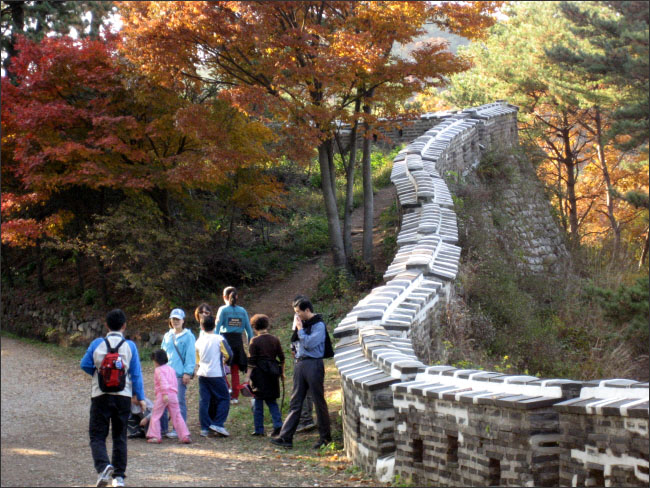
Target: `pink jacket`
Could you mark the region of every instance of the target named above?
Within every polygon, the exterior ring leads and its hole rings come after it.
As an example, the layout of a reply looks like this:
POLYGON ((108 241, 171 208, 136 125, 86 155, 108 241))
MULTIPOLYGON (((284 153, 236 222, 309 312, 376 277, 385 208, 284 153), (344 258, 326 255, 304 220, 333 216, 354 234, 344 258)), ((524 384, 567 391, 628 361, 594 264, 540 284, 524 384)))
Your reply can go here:
POLYGON ((167 394, 170 398, 176 398, 178 389, 176 373, 172 367, 166 364, 155 367, 154 377, 155 395, 160 396, 167 394))

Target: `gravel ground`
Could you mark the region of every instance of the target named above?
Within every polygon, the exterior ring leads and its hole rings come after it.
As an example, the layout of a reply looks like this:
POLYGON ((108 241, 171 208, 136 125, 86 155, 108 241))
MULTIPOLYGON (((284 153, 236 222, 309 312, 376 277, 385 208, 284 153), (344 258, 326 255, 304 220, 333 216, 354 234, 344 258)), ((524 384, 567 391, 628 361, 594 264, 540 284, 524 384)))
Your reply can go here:
MULTIPOLYGON (((1 341, 1 415, 1 486, 94 486, 97 476, 94 470, 88 440, 88 422, 90 399, 90 377, 79 369, 79 358, 65 357, 44 346, 3 337, 1 341)), ((199 436, 198 411, 198 386, 194 381, 188 390, 188 421, 194 444, 182 445, 167 439, 160 445, 149 445, 141 439, 129 440, 127 484, 132 486, 361 486, 372 482, 357 475, 345 458, 311 450, 309 446, 317 439, 317 433, 300 434, 296 436, 294 450, 275 449, 265 438, 251 437, 252 423, 249 400, 242 399, 240 405, 232 408, 226 426, 232 434, 230 438, 203 438, 199 436)), ((144 368, 146 391, 153 392, 151 363, 144 368)))

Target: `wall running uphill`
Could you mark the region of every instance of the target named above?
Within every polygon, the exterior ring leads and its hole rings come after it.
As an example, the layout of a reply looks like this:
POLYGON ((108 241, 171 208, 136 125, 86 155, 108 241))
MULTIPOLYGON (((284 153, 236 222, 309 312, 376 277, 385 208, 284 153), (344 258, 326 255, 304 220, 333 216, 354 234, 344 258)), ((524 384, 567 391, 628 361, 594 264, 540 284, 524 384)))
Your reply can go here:
POLYGON ((648 383, 619 379, 585 382, 455 368, 450 366, 427 366, 417 357, 413 341, 424 335, 419 331, 437 327, 460 264, 457 222, 450 191, 441 175, 451 171, 465 175, 477 167, 482 153, 494 145, 517 146, 517 107, 500 101, 436 118, 433 128, 429 117, 419 135, 395 157, 391 179, 396 188, 403 216, 396 255, 384 274, 385 282, 362 299, 339 324, 333 335, 339 339, 334 358, 341 378, 343 402, 342 411, 344 442, 347 455, 356 464, 385 483, 397 478, 419 485, 456 486, 648 486, 648 383))

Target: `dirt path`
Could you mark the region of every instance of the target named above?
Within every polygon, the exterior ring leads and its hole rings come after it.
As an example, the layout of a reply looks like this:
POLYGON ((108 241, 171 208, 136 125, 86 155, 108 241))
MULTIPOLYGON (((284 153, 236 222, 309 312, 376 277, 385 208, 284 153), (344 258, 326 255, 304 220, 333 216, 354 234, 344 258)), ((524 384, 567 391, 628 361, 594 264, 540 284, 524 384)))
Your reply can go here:
MULTIPOLYGON (((45 347, 3 337, 1 345, 2 369, 1 413, 2 433, 1 462, 2 486, 94 486, 96 479, 88 444, 88 430, 90 379, 78 366, 79 359, 61 357, 45 347)), ((296 437, 296 447, 292 452, 274 448, 266 438, 251 437, 252 418, 249 400, 244 398, 241 404, 231 409, 227 426, 231 433, 230 439, 198 437, 198 386, 194 381, 188 391, 188 420, 195 444, 183 445, 167 439, 160 445, 149 445, 142 439, 129 440, 129 457, 126 483, 131 486, 287 486, 360 485, 359 481, 350 480, 351 474, 344 471, 348 464, 342 459, 332 459, 330 455, 308 449, 318 434, 301 434, 296 437)), ((153 391, 151 362, 144 369, 146 391, 153 391)))
MULTIPOLYGON (((3 337, 1 341, 1 486, 94 486, 96 479, 88 443, 88 427, 90 379, 79 367, 80 358, 53 352, 51 348, 3 337)), ((294 439, 294 450, 275 449, 266 438, 251 437, 252 421, 249 399, 243 398, 238 406, 231 408, 227 425, 231 438, 203 438, 198 435, 198 385, 194 380, 188 389, 188 424, 194 440, 193 445, 181 445, 172 440, 166 440, 160 445, 149 445, 141 439, 129 440, 129 457, 126 482, 130 486, 361 486, 377 483, 360 475, 341 454, 313 451, 309 447, 317 437, 317 432, 297 435, 294 439)), ((251 292, 249 313, 266 313, 273 319, 290 314, 289 301, 297 293, 312 294, 321 275, 320 264, 327 262, 328 257, 323 256, 308 263, 284 279, 266 283, 251 292)), ((382 211, 393 202, 394 190, 390 187, 379 191, 375 198, 375 223, 382 211)), ((151 363, 146 363, 143 369, 146 391, 153 391, 153 373, 151 363)), ((353 226, 359 241, 363 212, 358 208, 354 215, 353 226)))
MULTIPOLYGON (((332 263, 331 253, 326 254, 312 259, 304 264, 296 271, 281 280, 270 279, 257 286, 246 295, 242 300, 251 316, 256 313, 263 313, 269 316, 272 324, 277 325, 273 320, 289 316, 293 313, 290 306, 291 299, 300 293, 311 297, 316 290, 317 284, 323 276, 322 267, 332 263)), ((395 198, 395 188, 391 185, 378 191, 374 196, 374 232, 373 239, 375 246, 375 258, 380 252, 378 245, 382 237, 379 231, 379 218, 382 212, 392 204, 395 198)), ((353 246, 358 251, 361 247, 361 241, 363 234, 363 207, 357 207, 352 214, 352 236, 353 246)))

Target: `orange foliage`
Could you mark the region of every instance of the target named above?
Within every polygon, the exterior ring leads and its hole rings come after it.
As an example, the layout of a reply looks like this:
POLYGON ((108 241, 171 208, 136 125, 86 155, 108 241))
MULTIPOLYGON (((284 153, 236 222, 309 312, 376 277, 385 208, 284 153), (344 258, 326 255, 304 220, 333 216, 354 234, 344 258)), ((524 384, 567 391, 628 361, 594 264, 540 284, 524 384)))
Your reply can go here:
POLYGON ((81 188, 94 190, 106 188, 146 191, 162 189, 177 193, 186 188, 210 189, 229 178, 233 171, 240 167, 259 168, 270 160, 264 145, 272 140, 270 131, 261 124, 247 121, 234 109, 225 110, 222 106, 196 105, 130 70, 129 66, 117 59, 114 38, 104 40, 45 38, 40 44, 21 38, 17 44, 19 55, 12 60, 12 69, 16 76, 16 86, 3 76, 2 135, 3 166, 2 235, 3 242, 22 246, 34 243, 36 238, 57 233, 71 217, 60 201, 52 203, 51 196, 81 188))
POLYGON ((414 59, 402 60, 391 55, 391 47, 397 43, 405 44, 421 33, 424 22, 429 19, 450 30, 471 37, 477 37, 495 20, 491 15, 502 2, 450 2, 440 5, 430 5, 423 2, 126 2, 119 4, 124 23, 123 53, 146 72, 170 86, 213 84, 221 87, 220 95, 247 113, 299 127, 300 139, 291 141, 285 148, 293 156, 305 156, 334 130, 336 120, 349 121, 358 87, 373 95, 374 104, 383 104, 386 116, 398 110, 396 105, 424 87, 441 82, 442 76, 467 68, 464 63, 445 50, 445 43, 426 43, 412 53, 414 59))

